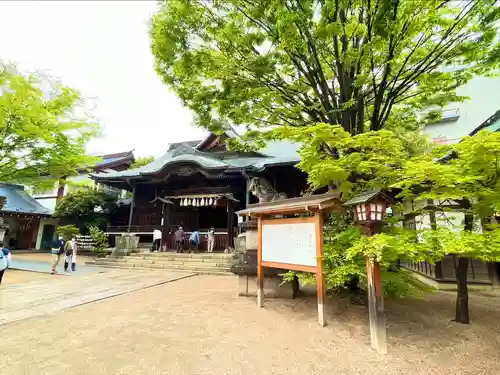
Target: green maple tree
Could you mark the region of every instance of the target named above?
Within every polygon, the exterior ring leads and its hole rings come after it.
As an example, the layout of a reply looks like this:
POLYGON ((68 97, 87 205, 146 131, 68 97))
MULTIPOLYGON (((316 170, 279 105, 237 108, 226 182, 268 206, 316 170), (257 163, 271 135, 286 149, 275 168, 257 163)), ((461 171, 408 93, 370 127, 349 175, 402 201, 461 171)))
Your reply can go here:
POLYGON ((156 159, 152 156, 147 156, 145 157, 141 157, 137 158, 133 164, 132 163, 131 168, 138 168, 146 165, 154 161, 156 159))
MULTIPOLYGON (((151 25, 152 48, 158 73, 195 114, 198 125, 213 131, 221 131, 232 125, 246 126, 247 131, 238 147, 259 148, 270 139, 290 139, 301 143, 299 168, 307 173, 311 188, 331 187, 340 190, 345 198, 369 188, 390 188, 407 179, 407 185, 400 185, 406 199, 433 197, 460 198, 465 202, 479 196, 478 203, 466 208, 471 212, 496 210, 495 188, 485 189, 483 167, 489 159, 463 159, 476 161, 467 166, 474 171, 473 177, 432 160, 451 151, 443 148, 432 150, 419 133, 423 125, 440 117, 439 109, 451 102, 466 100, 454 91, 477 75, 488 75, 498 68, 500 46, 496 40, 500 8, 495 0, 473 0, 465 2, 434 0, 306 0, 278 1, 215 0, 210 2, 200 0, 187 2, 171 1, 162 3, 151 25), (429 170, 432 174, 431 180, 424 178, 429 170), (426 116, 421 117, 422 110, 429 110, 426 116)), ((465 232, 458 237, 450 232, 439 239, 440 228, 421 233, 422 242, 418 241, 416 232, 395 228, 374 237, 358 237, 341 225, 325 247, 326 278, 331 285, 341 285, 353 276, 361 276, 362 258, 366 255, 375 256, 388 267, 396 258, 419 261, 431 257, 438 259, 448 252, 464 251, 464 245, 473 235, 469 214, 465 232)), ((480 147, 475 139, 468 153, 478 152, 472 147, 480 147)), ((485 254, 484 248, 475 247, 471 252, 485 254)), ((495 177, 487 171, 489 184, 495 177)))
MULTIPOLYGON (((498 2, 491 0, 473 0, 465 2, 434 0, 304 0, 280 1, 216 0, 215 1, 164 1, 153 19, 151 28, 152 50, 156 60, 156 71, 195 114, 198 124, 211 130, 221 130, 232 124, 258 129, 274 126, 305 126, 323 123, 340 126, 352 135, 391 127, 416 127, 426 121, 416 119, 422 109, 443 107, 446 103, 465 99, 456 95, 455 89, 477 75, 487 74, 498 66, 499 45, 496 39, 496 23, 500 15, 498 2)), ((434 121, 440 112, 431 111, 427 117, 434 121)))
POLYGON ((458 258, 457 271, 457 303, 455 321, 463 323, 469 323, 467 275, 470 258, 482 260, 486 262, 500 262, 500 250, 497 244, 500 237, 500 228, 489 225, 492 217, 498 214, 500 206, 500 133, 482 131, 474 136, 468 136, 456 145, 437 147, 430 153, 407 161, 400 180, 396 185, 403 189, 402 195, 412 199, 429 200, 442 203, 433 205, 432 210, 464 212, 463 232, 458 233, 442 228, 431 229, 439 232, 439 237, 433 244, 442 244, 448 254, 453 254, 458 258), (474 232, 474 222, 476 218, 487 224, 481 233, 474 232))
POLYGON ((76 112, 81 100, 78 92, 35 74, 25 75, 20 73, 12 66, 0 63, 0 181, 19 183, 42 189, 53 187, 55 182, 64 177, 78 174, 78 170, 93 164, 94 158, 87 156, 85 146, 88 141, 99 134, 99 126, 91 121, 85 116, 77 116, 76 112))

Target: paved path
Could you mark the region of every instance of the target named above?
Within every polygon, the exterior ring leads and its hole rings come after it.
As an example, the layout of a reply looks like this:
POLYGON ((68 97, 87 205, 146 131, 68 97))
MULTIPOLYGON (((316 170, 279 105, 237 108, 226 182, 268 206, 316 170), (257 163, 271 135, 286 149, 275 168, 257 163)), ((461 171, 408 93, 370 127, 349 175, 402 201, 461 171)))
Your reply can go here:
MULTIPOLYGON (((14 254, 12 256, 12 264, 11 268, 21 270, 39 272, 50 273, 52 265, 51 262, 51 255, 42 253, 34 254, 14 254)), ((81 275, 84 274, 91 274, 99 272, 103 270, 95 267, 87 267, 85 264, 86 261, 93 258, 86 256, 81 256, 77 265, 77 274, 81 275)), ((64 256, 61 256, 61 260, 58 266, 58 271, 63 272, 64 256)))
POLYGON ((155 271, 151 272, 146 271, 104 270, 95 269, 93 273, 77 273, 68 278, 61 275, 54 275, 52 279, 24 283, 3 287, 0 294, 0 325, 10 323, 28 318, 45 314, 118 295, 187 277, 194 274, 182 272, 155 271))

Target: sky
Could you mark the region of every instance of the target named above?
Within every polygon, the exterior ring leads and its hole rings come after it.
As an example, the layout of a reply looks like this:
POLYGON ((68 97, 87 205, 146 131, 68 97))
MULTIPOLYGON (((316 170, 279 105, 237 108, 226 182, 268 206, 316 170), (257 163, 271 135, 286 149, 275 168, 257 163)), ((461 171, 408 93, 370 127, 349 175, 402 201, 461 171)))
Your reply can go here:
POLYGON ((192 114, 161 80, 154 70, 154 59, 151 53, 148 31, 149 20, 157 7, 157 1, 0 1, 0 60, 16 63, 18 69, 25 72, 38 71, 60 79, 63 84, 78 90, 87 101, 87 105, 93 108, 92 113, 103 128, 103 135, 89 144, 87 149, 91 153, 114 153, 133 149, 136 156, 159 156, 165 153, 169 143, 190 140, 202 139, 206 133, 193 125, 192 114))

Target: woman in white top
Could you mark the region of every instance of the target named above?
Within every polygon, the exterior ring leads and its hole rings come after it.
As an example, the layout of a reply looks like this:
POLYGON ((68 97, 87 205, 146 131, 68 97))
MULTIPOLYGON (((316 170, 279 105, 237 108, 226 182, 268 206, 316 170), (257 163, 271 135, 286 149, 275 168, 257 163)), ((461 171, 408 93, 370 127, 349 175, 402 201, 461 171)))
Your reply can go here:
POLYGON ((71 265, 71 270, 74 271, 76 270, 76 264, 77 248, 76 239, 74 236, 66 245, 65 253, 64 270, 68 272, 68 267, 70 263, 71 265))

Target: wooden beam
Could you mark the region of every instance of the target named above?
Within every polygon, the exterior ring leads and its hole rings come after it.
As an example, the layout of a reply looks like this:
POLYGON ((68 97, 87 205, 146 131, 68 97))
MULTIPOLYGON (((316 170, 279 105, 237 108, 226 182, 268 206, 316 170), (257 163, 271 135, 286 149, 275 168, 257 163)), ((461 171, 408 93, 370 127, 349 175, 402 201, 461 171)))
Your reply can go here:
POLYGON ((324 310, 325 284, 323 265, 323 216, 321 212, 317 212, 315 216, 316 220, 316 255, 317 259, 316 274, 317 296, 318 320, 319 325, 323 327, 327 325, 324 310))
POLYGON ((262 253, 262 219, 258 217, 258 226, 257 249, 257 303, 258 307, 263 307, 263 300, 264 296, 263 285, 263 280, 264 274, 263 276, 262 253))
POLYGON ((380 264, 373 259, 366 256, 366 266, 368 282, 368 295, 369 317, 371 342, 371 346, 378 354, 387 354, 386 329, 386 325, 383 298, 383 291, 381 277, 380 264))

